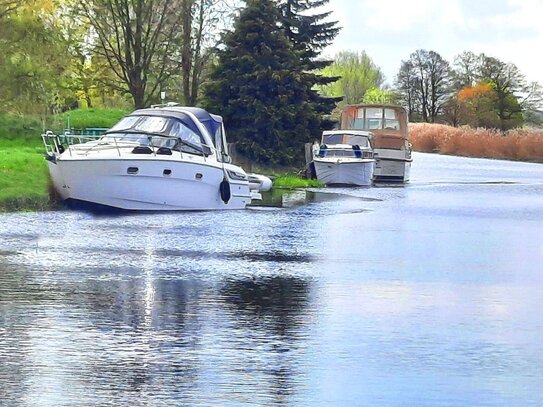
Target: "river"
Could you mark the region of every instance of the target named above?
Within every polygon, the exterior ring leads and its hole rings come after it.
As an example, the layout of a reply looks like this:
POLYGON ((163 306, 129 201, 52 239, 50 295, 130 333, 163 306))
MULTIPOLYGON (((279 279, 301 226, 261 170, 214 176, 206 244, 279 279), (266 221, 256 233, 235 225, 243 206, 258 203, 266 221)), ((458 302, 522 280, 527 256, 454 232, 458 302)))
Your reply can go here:
POLYGON ((543 165, 415 153, 411 182, 405 186, 301 191, 284 195, 282 207, 258 207, 236 212, 203 212, 106 216, 74 211, 0 214, 0 406, 70 406, 103 405, 128 406, 250 406, 543 406, 543 165))

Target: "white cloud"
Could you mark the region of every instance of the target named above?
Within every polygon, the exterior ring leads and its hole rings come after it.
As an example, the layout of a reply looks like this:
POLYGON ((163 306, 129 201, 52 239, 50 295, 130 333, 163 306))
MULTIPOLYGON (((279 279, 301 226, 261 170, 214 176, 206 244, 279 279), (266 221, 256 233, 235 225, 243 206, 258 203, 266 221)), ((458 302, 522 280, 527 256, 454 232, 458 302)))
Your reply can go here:
POLYGON ((543 0, 495 0, 491 1, 467 0, 402 0, 333 0, 330 4, 334 11, 333 16, 343 28, 333 45, 327 50, 327 54, 333 54, 340 50, 366 51, 383 70, 390 83, 399 68, 402 59, 406 59, 412 51, 422 48, 437 51, 445 58, 452 62, 454 56, 464 51, 482 52, 516 64, 529 80, 537 80, 543 84, 543 57, 540 50, 543 45, 543 0))

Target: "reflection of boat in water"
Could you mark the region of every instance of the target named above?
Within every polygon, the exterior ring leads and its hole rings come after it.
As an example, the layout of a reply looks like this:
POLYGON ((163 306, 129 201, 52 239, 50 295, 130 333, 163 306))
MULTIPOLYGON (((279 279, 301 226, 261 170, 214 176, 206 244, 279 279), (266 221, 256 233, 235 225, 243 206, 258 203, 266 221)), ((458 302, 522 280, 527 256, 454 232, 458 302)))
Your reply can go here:
POLYGON ((409 180, 412 160, 411 153, 411 145, 408 139, 407 111, 402 107, 393 105, 352 105, 343 108, 341 119, 341 128, 351 130, 364 130, 373 133, 372 144, 376 160, 374 172, 374 181, 405 182, 409 180))
POLYGON ((249 178, 242 168, 230 163, 222 118, 198 108, 178 107, 174 103, 147 109, 137 110, 123 119, 98 139, 71 135, 56 136, 50 132, 42 136, 46 147, 48 164, 54 186, 63 200, 73 200, 130 210, 189 210, 242 209, 254 199, 260 199, 259 191, 268 181, 262 175, 249 178))
POLYGON ((314 151, 313 161, 316 175, 318 180, 328 185, 343 185, 366 186, 371 185, 375 162, 370 141, 371 134, 366 131, 340 130, 326 131, 323 134, 320 147, 314 151))

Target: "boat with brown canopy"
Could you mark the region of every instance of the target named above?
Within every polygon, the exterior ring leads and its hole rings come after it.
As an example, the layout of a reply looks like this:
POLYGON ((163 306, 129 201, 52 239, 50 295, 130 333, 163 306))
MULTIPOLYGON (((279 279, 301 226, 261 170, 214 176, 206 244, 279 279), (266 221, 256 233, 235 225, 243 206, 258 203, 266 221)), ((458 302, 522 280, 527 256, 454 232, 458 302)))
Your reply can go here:
POLYGON ((373 134, 372 141, 376 161, 374 172, 374 182, 405 182, 409 180, 411 163, 412 163, 411 148, 409 141, 407 112, 403 107, 395 105, 379 104, 361 104, 345 106, 342 111, 340 121, 342 130, 360 130, 369 131, 373 134))

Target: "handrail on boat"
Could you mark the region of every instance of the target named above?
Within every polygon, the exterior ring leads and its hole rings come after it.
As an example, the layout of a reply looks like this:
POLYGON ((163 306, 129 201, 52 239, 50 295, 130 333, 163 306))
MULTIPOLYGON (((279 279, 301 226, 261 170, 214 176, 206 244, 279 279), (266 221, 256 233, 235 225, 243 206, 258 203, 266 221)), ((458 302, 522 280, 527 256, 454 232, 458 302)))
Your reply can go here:
MULTIPOLYGON (((57 135, 51 131, 46 131, 46 133, 41 135, 46 151, 47 155, 61 154, 67 148, 71 157, 76 152, 71 148, 77 145, 82 145, 90 141, 98 141, 105 135, 89 134, 84 135, 78 134, 72 134, 66 131, 61 135, 57 135)), ((82 151, 85 156, 90 152, 99 147, 104 148, 105 144, 99 143, 99 142, 82 151)), ((120 157, 123 146, 119 146, 118 141, 119 137, 109 135, 109 137, 113 139, 115 146, 114 146, 120 157)), ((209 149, 210 153, 209 155, 217 155, 217 148, 213 145, 201 143, 201 146, 209 149)), ((184 141, 178 137, 159 136, 166 139, 170 139, 184 141)), ((155 146, 150 143, 154 156, 156 156, 155 146)), ((204 162, 207 161, 206 154, 202 154, 204 162)), ((183 152, 178 150, 181 159, 183 159, 183 152)))

